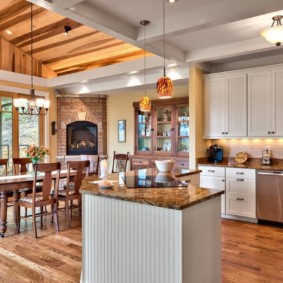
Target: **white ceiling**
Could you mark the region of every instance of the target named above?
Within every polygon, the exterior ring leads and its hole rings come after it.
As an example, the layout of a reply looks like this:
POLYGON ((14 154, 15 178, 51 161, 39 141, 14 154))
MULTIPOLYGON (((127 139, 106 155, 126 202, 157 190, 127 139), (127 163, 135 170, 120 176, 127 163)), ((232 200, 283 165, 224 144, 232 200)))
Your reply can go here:
MULTIPOLYGON (((228 62, 258 58, 265 56, 279 55, 283 51, 282 47, 276 47, 266 41, 259 34, 262 29, 270 26, 274 15, 283 14, 283 0, 180 0, 174 4, 166 3, 165 13, 166 17, 166 63, 177 62, 179 66, 172 69, 181 80, 188 78, 188 68, 189 64, 205 63, 206 66, 228 62)), ((150 20, 151 24, 146 29, 146 41, 147 49, 157 55, 147 59, 148 76, 147 83, 152 84, 162 75, 163 53, 163 47, 162 10, 163 0, 45 0, 29 0, 29 1, 75 20, 137 46, 143 47, 143 29, 138 22, 145 19, 150 20)), ((84 86, 85 92, 96 93, 102 92, 111 93, 116 88, 127 87, 130 80, 134 78, 127 73, 136 69, 140 72, 134 75, 138 82, 137 86, 143 85, 143 60, 100 68, 99 70, 86 71, 79 74, 74 74, 50 80, 49 85, 59 88, 67 88, 68 92, 78 93, 82 92, 80 81, 86 79, 90 81, 84 86)), ((167 68, 167 75, 171 69, 167 68)))

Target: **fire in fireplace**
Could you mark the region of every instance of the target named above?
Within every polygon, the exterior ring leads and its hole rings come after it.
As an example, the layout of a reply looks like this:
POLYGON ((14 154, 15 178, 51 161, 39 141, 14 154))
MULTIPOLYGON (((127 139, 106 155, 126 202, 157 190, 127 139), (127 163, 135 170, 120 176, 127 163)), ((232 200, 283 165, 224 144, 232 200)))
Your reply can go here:
POLYGON ((98 144, 97 135, 97 125, 93 123, 85 121, 76 121, 78 122, 74 122, 67 125, 67 155, 93 154, 98 154, 98 147, 97 149, 98 144))

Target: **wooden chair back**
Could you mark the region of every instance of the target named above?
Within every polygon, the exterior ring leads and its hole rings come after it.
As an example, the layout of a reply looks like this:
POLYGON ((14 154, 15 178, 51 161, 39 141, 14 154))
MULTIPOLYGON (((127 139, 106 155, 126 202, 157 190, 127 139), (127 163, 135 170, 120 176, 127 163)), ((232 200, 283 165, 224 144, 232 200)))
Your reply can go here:
POLYGON ((34 173, 33 188, 32 192, 33 202, 36 206, 42 206, 53 203, 53 201, 50 201, 50 195, 53 183, 52 180, 52 172, 56 171, 56 177, 55 182, 54 191, 53 195, 55 200, 57 199, 60 176, 61 163, 60 162, 56 162, 54 163, 49 163, 35 164, 34 167, 34 173), (44 178, 39 182, 42 182, 42 199, 38 202, 36 201, 37 185, 38 181, 39 183, 38 176, 40 173, 44 173, 44 178))
POLYGON ((71 189, 75 191, 75 194, 79 194, 79 190, 81 186, 83 179, 89 175, 90 160, 85 160, 83 161, 68 161, 67 164, 67 174, 66 191, 66 195, 70 194, 69 193, 70 188, 71 189), (72 171, 75 170, 76 172, 74 178, 72 175, 72 171))
POLYGON ((0 159, 0 166, 4 166, 4 175, 7 175, 8 167, 8 159, 0 159))
POLYGON ((25 173, 28 171, 27 165, 32 163, 32 160, 29 158, 13 158, 13 168, 14 174, 25 173))
POLYGON ((114 151, 113 155, 112 172, 113 173, 124 172, 126 171, 127 163, 129 159, 129 152, 127 152, 127 154, 116 153, 116 151, 114 151))

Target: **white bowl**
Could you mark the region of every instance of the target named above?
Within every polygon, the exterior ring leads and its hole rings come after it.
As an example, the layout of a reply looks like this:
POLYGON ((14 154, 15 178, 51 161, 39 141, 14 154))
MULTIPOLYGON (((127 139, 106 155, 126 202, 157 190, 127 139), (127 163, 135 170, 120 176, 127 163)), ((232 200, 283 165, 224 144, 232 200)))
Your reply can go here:
POLYGON ((155 160, 155 163, 157 168, 159 172, 165 172, 163 173, 169 172, 171 171, 174 165, 175 161, 176 160, 155 160))

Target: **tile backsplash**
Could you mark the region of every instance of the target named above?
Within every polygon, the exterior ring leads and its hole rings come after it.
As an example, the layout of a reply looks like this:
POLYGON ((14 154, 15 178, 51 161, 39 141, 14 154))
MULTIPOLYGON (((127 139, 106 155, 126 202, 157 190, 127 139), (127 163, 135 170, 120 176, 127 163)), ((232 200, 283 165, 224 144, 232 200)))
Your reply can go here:
POLYGON ((218 144, 222 146, 224 150, 224 157, 234 157, 237 153, 242 151, 248 153, 249 158, 261 158, 263 149, 267 146, 269 146, 272 152, 272 158, 283 159, 283 139, 227 139, 211 140, 211 144, 218 144))

